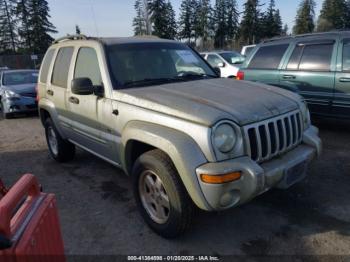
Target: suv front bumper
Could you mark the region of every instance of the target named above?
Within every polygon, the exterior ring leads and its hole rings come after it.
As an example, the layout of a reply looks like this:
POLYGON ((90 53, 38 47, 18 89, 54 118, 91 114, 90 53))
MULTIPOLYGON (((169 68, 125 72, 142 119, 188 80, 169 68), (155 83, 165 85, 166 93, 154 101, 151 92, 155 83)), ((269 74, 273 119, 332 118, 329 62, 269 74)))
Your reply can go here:
POLYGON ((223 162, 215 163, 208 163, 196 169, 196 171, 202 192, 207 202, 213 210, 222 210, 234 207, 245 203, 274 187, 285 189, 302 180, 306 177, 306 172, 309 165, 313 159, 320 155, 322 148, 322 143, 318 135, 318 129, 312 126, 304 132, 303 143, 291 151, 279 157, 273 159, 260 165, 255 162, 248 157, 243 157, 223 162), (238 180, 233 182, 222 184, 208 184, 203 182, 200 178, 201 174, 215 175, 218 174, 224 174, 241 171, 243 176, 238 180))

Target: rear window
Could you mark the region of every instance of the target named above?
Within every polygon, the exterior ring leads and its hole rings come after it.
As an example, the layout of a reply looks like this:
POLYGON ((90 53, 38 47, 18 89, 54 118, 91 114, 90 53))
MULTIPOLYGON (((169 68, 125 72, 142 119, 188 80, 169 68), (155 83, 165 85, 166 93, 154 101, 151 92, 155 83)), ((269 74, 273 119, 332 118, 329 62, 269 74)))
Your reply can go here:
POLYGON ((277 69, 285 53, 288 48, 289 44, 285 44, 281 45, 265 46, 259 48, 259 49, 254 56, 251 61, 248 67, 250 69, 277 69))
POLYGON ((48 51, 45 57, 41 67, 40 80, 41 83, 46 83, 47 81, 48 76, 49 68, 51 64, 54 53, 54 51, 56 50, 52 49, 48 51))
POLYGON ((350 71, 350 40, 344 44, 343 49, 343 71, 350 71))
POLYGON ((292 70, 316 71, 331 71, 331 62, 334 44, 329 44, 307 45, 299 45, 295 48, 288 64, 287 69, 292 70))
POLYGON ((68 75, 72 57, 74 49, 73 47, 64 47, 59 50, 55 63, 52 76, 52 84, 53 84, 60 87, 67 88, 68 75))

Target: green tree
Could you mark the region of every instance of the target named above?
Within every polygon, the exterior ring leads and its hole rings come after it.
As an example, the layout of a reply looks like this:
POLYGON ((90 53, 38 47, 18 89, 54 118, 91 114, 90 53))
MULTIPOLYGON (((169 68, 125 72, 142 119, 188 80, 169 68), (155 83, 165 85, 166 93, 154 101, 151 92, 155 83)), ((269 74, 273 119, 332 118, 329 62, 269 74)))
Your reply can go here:
POLYGON ((194 20, 195 14, 195 10, 193 7, 193 0, 183 0, 181 3, 180 12, 179 23, 179 34, 178 32, 179 39, 185 39, 190 43, 192 38, 194 35, 195 27, 194 20))
POLYGON ((153 35, 157 36, 161 38, 169 38, 169 32, 168 34, 169 25, 168 27, 169 17, 169 13, 168 15, 169 7, 169 3, 165 2, 165 0, 151 0, 148 2, 148 6, 150 15, 150 21, 152 22, 153 28, 153 35))
POLYGON ((289 33, 289 29, 288 24, 285 24, 282 30, 282 36, 287 36, 289 33))
POLYGON ((196 5, 195 15, 197 18, 195 25, 195 29, 196 35, 202 39, 202 43, 204 44, 209 38, 212 33, 212 28, 211 24, 212 20, 212 10, 213 12, 211 5, 210 0, 199 0, 197 6, 196 5))
POLYGON ((29 50, 32 46, 32 38, 29 23, 28 24, 29 18, 29 1, 27 0, 18 0, 17 3, 16 8, 16 12, 15 12, 18 23, 18 27, 19 43, 20 48, 24 50, 29 50))
POLYGON ((264 38, 271 38, 276 36, 280 36, 282 33, 282 19, 280 15, 280 11, 275 7, 275 2, 274 0, 270 0, 270 2, 267 11, 263 14, 261 24, 261 37, 264 38))
POLYGON ((322 7, 317 26, 317 31, 321 32, 324 31, 329 31, 335 29, 342 29, 346 28, 347 24, 347 5, 345 0, 325 0, 322 7))
POLYGON ((295 21, 295 25, 293 28, 293 33, 296 34, 301 34, 310 33, 314 31, 315 27, 315 21, 314 23, 315 17, 315 10, 316 4, 314 0, 302 0, 298 9, 295 21))
POLYGON ((136 36, 139 35, 146 35, 147 33, 147 26, 144 14, 144 10, 143 3, 142 4, 141 0, 136 0, 135 3, 134 7, 136 12, 136 16, 133 20, 133 23, 134 33, 136 36))
POLYGON ((347 0, 346 3, 346 23, 345 27, 348 29, 350 29, 350 0, 347 0))
POLYGON ((232 41, 236 38, 238 34, 239 24, 239 13, 237 9, 237 4, 236 0, 226 0, 227 16, 227 32, 226 30, 227 36, 227 41, 232 41))
POLYGON ((172 5, 170 1, 169 0, 166 4, 166 11, 165 16, 167 21, 166 38, 169 39, 176 39, 177 35, 177 28, 176 15, 172 5))
POLYGON ((53 40, 52 36, 50 34, 57 32, 53 24, 49 20, 50 16, 49 11, 50 11, 47 0, 28 0, 28 6, 29 16, 28 18, 29 32, 31 36, 31 51, 34 53, 45 53, 47 49, 51 44, 53 40))
POLYGON ((254 44, 258 42, 260 38, 261 32, 261 30, 260 32, 262 22, 261 19, 261 14, 259 8, 259 1, 257 0, 247 0, 247 1, 244 5, 244 9, 243 16, 240 27, 240 34, 242 42, 246 44, 254 44))
POLYGON ((18 45, 16 30, 17 24, 15 19, 13 19, 15 12, 16 4, 14 0, 3 0, 1 1, 0 2, 0 51, 2 52, 9 53, 7 52, 15 53, 17 48, 17 43, 18 45))

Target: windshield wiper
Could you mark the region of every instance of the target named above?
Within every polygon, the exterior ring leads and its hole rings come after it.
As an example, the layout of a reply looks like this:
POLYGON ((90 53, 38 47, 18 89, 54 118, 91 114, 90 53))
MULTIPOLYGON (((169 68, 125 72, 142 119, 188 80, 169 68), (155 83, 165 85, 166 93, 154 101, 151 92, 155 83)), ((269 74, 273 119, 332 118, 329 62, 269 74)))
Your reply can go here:
POLYGON ((176 78, 148 78, 144 79, 135 81, 126 82, 122 85, 125 87, 135 87, 151 85, 158 84, 175 82, 179 80, 176 78))
POLYGON ((177 79, 184 79, 182 80, 191 79, 189 80, 196 79, 201 79, 205 78, 203 79, 212 78, 218 78, 218 76, 212 75, 202 74, 190 72, 177 77, 177 79))

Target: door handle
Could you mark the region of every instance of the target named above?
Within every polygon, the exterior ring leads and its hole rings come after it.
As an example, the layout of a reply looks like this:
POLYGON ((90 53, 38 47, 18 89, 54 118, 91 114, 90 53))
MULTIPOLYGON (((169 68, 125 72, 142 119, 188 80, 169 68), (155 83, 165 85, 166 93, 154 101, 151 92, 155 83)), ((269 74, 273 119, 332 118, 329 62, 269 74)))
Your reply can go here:
POLYGON ((51 96, 55 95, 54 94, 54 91, 50 90, 47 90, 47 94, 51 96))
POLYGON ((341 78, 340 77, 339 82, 350 82, 350 78, 341 78))
POLYGON ((69 97, 69 102, 75 104, 79 104, 80 102, 78 98, 74 97, 69 97))
POLYGON ((287 80, 291 80, 296 79, 296 76, 292 75, 283 75, 283 79, 287 80))

